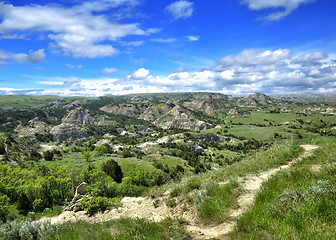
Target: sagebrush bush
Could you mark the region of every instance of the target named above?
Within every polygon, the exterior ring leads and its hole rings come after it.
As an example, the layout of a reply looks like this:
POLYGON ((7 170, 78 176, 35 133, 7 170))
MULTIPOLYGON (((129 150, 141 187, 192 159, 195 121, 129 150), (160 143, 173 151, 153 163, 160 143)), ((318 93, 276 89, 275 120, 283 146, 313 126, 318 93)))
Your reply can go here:
POLYGON ((56 233, 60 228, 60 227, 61 226, 52 224, 48 221, 46 221, 38 223, 33 223, 29 221, 26 221, 22 222, 9 222, 0 226, 0 239, 9 240, 32 240, 45 239, 46 236, 52 234, 56 233))

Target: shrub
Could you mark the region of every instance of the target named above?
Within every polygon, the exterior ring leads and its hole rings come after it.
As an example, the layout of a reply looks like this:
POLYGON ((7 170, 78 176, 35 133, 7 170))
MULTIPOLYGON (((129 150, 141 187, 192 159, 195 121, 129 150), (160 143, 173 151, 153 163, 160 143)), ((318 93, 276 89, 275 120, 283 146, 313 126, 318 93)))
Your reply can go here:
POLYGON ((54 153, 52 151, 48 150, 49 151, 44 152, 43 156, 46 161, 52 161, 54 157, 54 153))
POLYGON ((105 197, 85 197, 80 203, 80 207, 87 212, 90 216, 98 212, 99 211, 105 211, 109 205, 109 202, 107 198, 105 197))
POLYGON ((30 209, 31 211, 31 203, 28 198, 26 194, 25 193, 21 193, 18 198, 18 204, 17 208, 18 208, 20 212, 26 215, 29 211, 30 209))
POLYGON ((170 193, 170 197, 173 198, 177 196, 181 193, 181 189, 177 187, 173 189, 170 193))
POLYGON ((11 222, 4 224, 0 227, 0 239, 13 240, 30 240, 45 239, 46 235, 52 234, 58 231, 59 230, 59 226, 58 225, 54 225, 47 221, 46 221, 39 223, 34 224, 28 221, 23 221, 25 222, 11 222))
POLYGON ((35 161, 37 161, 41 159, 42 157, 42 156, 39 152, 35 150, 31 150, 29 154, 30 158, 30 160, 35 161))
POLYGON ((5 145, 2 143, 0 143, 0 154, 5 154, 6 152, 5 145))
POLYGON ((121 183, 123 177, 123 173, 121 168, 117 162, 115 160, 111 159, 102 164, 102 171, 103 171, 108 175, 115 181, 118 183, 121 183))
POLYGON ((9 200, 8 196, 4 195, 2 196, 0 196, 0 219, 4 222, 6 222, 8 213, 9 204, 10 198, 9 200))
POLYGON ((44 206, 43 201, 42 199, 35 199, 32 205, 33 205, 33 210, 36 212, 42 212, 44 210, 44 206))

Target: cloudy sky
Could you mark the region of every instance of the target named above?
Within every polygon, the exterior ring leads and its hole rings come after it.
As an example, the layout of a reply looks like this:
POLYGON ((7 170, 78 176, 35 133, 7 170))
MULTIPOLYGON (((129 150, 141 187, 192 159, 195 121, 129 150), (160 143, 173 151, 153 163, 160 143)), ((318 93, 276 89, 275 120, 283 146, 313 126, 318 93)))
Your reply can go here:
POLYGON ((182 0, 178 1, 162 0, 93 0, 89 1, 69 0, 48 1, 0 0, 0 94, 28 94, 39 95, 54 94, 62 96, 97 96, 112 94, 118 95, 132 93, 186 91, 209 91, 230 94, 244 94, 256 92, 271 93, 326 92, 336 92, 336 0, 182 0))

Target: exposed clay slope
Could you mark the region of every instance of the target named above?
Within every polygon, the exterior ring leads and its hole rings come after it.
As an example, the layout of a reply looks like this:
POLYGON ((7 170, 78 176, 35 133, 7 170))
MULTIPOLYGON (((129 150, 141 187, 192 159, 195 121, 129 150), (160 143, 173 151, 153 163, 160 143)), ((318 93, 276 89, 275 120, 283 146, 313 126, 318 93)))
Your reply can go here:
POLYGON ((164 129, 175 128, 190 130, 195 130, 193 131, 208 129, 214 128, 215 126, 209 123, 199 120, 192 116, 192 113, 188 110, 178 105, 177 105, 167 113, 154 121, 154 124, 164 129))
POLYGON ((64 123, 68 123, 84 125, 94 124, 97 120, 96 117, 93 116, 88 113, 88 112, 81 108, 76 108, 78 109, 73 110, 65 117, 63 121, 64 123))

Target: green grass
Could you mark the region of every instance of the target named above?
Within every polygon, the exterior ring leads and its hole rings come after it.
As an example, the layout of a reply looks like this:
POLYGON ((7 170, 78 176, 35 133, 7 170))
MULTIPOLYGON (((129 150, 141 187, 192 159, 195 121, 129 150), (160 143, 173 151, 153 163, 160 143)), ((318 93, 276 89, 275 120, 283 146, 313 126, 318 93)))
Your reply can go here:
POLYGON ((173 168, 177 165, 181 165, 190 173, 190 167, 185 165, 186 161, 182 159, 176 157, 170 156, 164 156, 159 158, 159 159, 152 155, 145 156, 141 159, 137 159, 136 157, 124 158, 114 154, 112 155, 108 154, 101 156, 90 156, 89 162, 84 159, 83 154, 78 152, 65 154, 61 159, 59 159, 52 161, 42 161, 46 166, 52 168, 56 168, 60 166, 65 167, 70 169, 74 169, 79 172, 88 169, 89 164, 94 166, 100 170, 102 163, 112 158, 112 159, 116 160, 121 167, 123 171, 125 176, 126 176, 133 171, 138 169, 148 171, 155 169, 152 164, 154 160, 158 161, 164 165, 167 164, 169 168, 173 168))
POLYGON ((62 206, 54 206, 54 207, 50 209, 50 208, 45 209, 41 214, 41 212, 37 212, 31 215, 28 215, 29 218, 30 216, 33 220, 38 219, 44 217, 50 217, 57 216, 62 213, 63 209, 62 206))
POLYGON ((256 152, 255 153, 245 157, 244 159, 239 162, 222 168, 217 171, 211 173, 213 179, 216 179, 224 181, 229 179, 229 177, 246 176, 244 175, 255 174, 259 172, 285 164, 292 159, 298 156, 304 150, 299 146, 290 142, 279 142, 270 147, 271 148, 261 150, 256 152))
POLYGON ((296 157, 303 152, 303 149, 297 145, 290 142, 282 142, 276 144, 269 148, 261 150, 250 155, 241 160, 240 162, 224 166, 220 169, 184 178, 180 183, 173 183, 167 186, 163 186, 164 189, 172 189, 172 197, 177 197, 191 200, 195 205, 199 212, 201 218, 207 222, 220 222, 227 219, 227 213, 228 209, 236 206, 237 204, 236 200, 240 190, 238 182, 234 180, 241 176, 253 175, 265 170, 285 164, 290 160, 296 157), (229 183, 223 185, 218 183, 229 180, 229 183))
POLYGON ((280 133, 283 137, 289 137, 290 135, 285 130, 283 126, 270 126, 266 127, 250 126, 247 125, 241 126, 236 125, 231 127, 228 131, 228 132, 237 136, 241 136, 249 138, 254 138, 260 140, 268 140, 274 138, 274 134, 276 133, 280 133))
POLYGON ((126 219, 115 220, 99 223, 91 223, 84 221, 63 223, 60 227, 59 231, 46 237, 45 240, 71 240, 75 239, 80 240, 128 240, 132 239, 136 240, 145 239, 152 240, 163 239, 188 239, 188 235, 181 225, 180 221, 168 219, 158 223, 150 222, 143 219, 136 219, 124 218, 126 219))
POLYGON ((88 99, 90 98, 78 97, 63 97, 48 95, 50 96, 39 96, 17 95, 2 95, 4 96, 0 96, 0 109, 24 109, 33 108, 37 109, 50 104, 58 100, 62 100, 66 103, 70 103, 77 100, 83 100, 88 99))
POLYGON ((313 156, 307 158, 298 163, 293 165, 291 169, 279 172, 263 184, 262 190, 258 195, 254 206, 238 220, 236 230, 230 235, 234 239, 336 239, 336 216, 335 212, 336 204, 335 200, 336 192, 336 143, 333 138, 326 139, 326 138, 318 140, 321 149, 316 150, 313 156), (321 164, 321 171, 316 171, 312 170, 311 164, 321 164))
POLYGON ((239 187, 239 183, 235 180, 231 180, 228 184, 220 185, 213 181, 208 181, 198 190, 194 190, 193 194, 194 200, 196 207, 199 211, 201 218, 207 222, 221 222, 227 218, 228 209, 237 206, 237 197, 240 191, 239 187))

